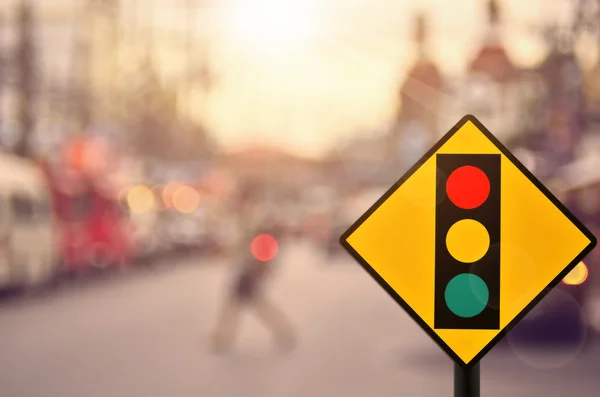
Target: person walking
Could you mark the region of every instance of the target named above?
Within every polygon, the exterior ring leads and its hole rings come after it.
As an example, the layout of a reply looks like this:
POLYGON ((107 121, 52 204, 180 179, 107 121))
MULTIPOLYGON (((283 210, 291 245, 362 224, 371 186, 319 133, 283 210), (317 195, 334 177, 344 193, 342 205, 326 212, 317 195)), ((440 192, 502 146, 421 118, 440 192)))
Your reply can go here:
POLYGON ((238 208, 240 215, 238 232, 240 236, 238 248, 239 262, 233 281, 230 285, 214 331, 211 338, 211 351, 218 353, 228 350, 231 346, 238 327, 240 314, 245 309, 251 309, 259 318, 273 333, 277 345, 284 350, 289 350, 295 346, 295 336, 290 322, 280 308, 271 300, 265 296, 264 287, 267 280, 273 271, 273 262, 278 250, 277 241, 270 233, 266 226, 257 216, 258 207, 251 198, 246 197, 238 208))

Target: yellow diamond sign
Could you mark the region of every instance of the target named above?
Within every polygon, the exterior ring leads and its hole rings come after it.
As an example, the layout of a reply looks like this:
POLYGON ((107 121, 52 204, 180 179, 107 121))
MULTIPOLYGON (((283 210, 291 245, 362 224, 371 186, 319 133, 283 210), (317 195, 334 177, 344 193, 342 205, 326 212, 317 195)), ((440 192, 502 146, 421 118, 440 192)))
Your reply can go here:
POLYGON ((467 367, 476 363, 530 310, 579 263, 596 244, 596 238, 506 149, 474 116, 466 116, 450 131, 341 237, 341 244, 459 365, 467 367))

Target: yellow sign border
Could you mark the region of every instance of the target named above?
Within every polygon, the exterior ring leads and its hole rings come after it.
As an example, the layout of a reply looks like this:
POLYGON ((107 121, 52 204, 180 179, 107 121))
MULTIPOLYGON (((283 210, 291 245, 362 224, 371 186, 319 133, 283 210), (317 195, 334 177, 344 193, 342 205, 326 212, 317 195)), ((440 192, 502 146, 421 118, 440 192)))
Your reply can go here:
POLYGON ((570 273, 573 268, 597 245, 597 239, 522 163, 473 115, 466 115, 456 124, 415 164, 379 199, 354 223, 340 236, 340 243, 344 248, 365 270, 409 315, 458 365, 464 368, 469 368, 477 364, 498 342, 564 278, 570 273), (346 240, 406 181, 455 134, 468 122, 473 123, 487 139, 491 141, 508 160, 512 162, 523 175, 560 211, 591 241, 573 261, 558 275, 504 328, 471 360, 467 364, 440 338, 432 328, 423 321, 420 317, 402 298, 368 263, 346 240))

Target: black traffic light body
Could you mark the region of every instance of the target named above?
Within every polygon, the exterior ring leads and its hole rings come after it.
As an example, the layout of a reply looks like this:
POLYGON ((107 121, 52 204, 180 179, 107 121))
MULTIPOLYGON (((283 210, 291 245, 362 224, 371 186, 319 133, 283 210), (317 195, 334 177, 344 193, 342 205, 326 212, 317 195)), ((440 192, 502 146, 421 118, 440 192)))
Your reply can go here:
MULTIPOLYGON (((437 178, 438 182, 436 194, 435 239, 435 287, 434 310, 434 329, 500 329, 500 204, 501 158, 499 154, 437 154, 437 178), (474 220, 484 226, 489 236, 489 247, 483 256, 477 261, 470 263, 461 262, 452 256, 446 242, 449 229, 461 220, 474 220), (458 169, 466 166, 475 167, 484 173, 489 183, 489 192, 485 201, 475 208, 461 208, 450 199, 447 186, 449 177, 458 169), (449 308, 447 290, 450 281, 460 275, 469 275, 465 278, 484 282, 488 292, 485 305, 478 314, 471 316, 461 316, 449 308)), ((460 302, 454 304, 468 305, 469 293, 463 291, 453 297, 460 302)), ((463 196, 468 197, 471 186, 467 182, 460 185, 466 188, 463 196)))

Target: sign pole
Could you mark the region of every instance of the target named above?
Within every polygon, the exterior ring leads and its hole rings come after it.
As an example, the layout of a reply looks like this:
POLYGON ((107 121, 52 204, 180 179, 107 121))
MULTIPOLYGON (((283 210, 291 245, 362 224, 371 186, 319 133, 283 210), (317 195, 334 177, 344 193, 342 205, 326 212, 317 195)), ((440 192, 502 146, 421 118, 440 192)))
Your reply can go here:
POLYGON ((480 397, 480 364, 478 363, 468 368, 464 368, 455 363, 454 366, 454 397, 480 397))

